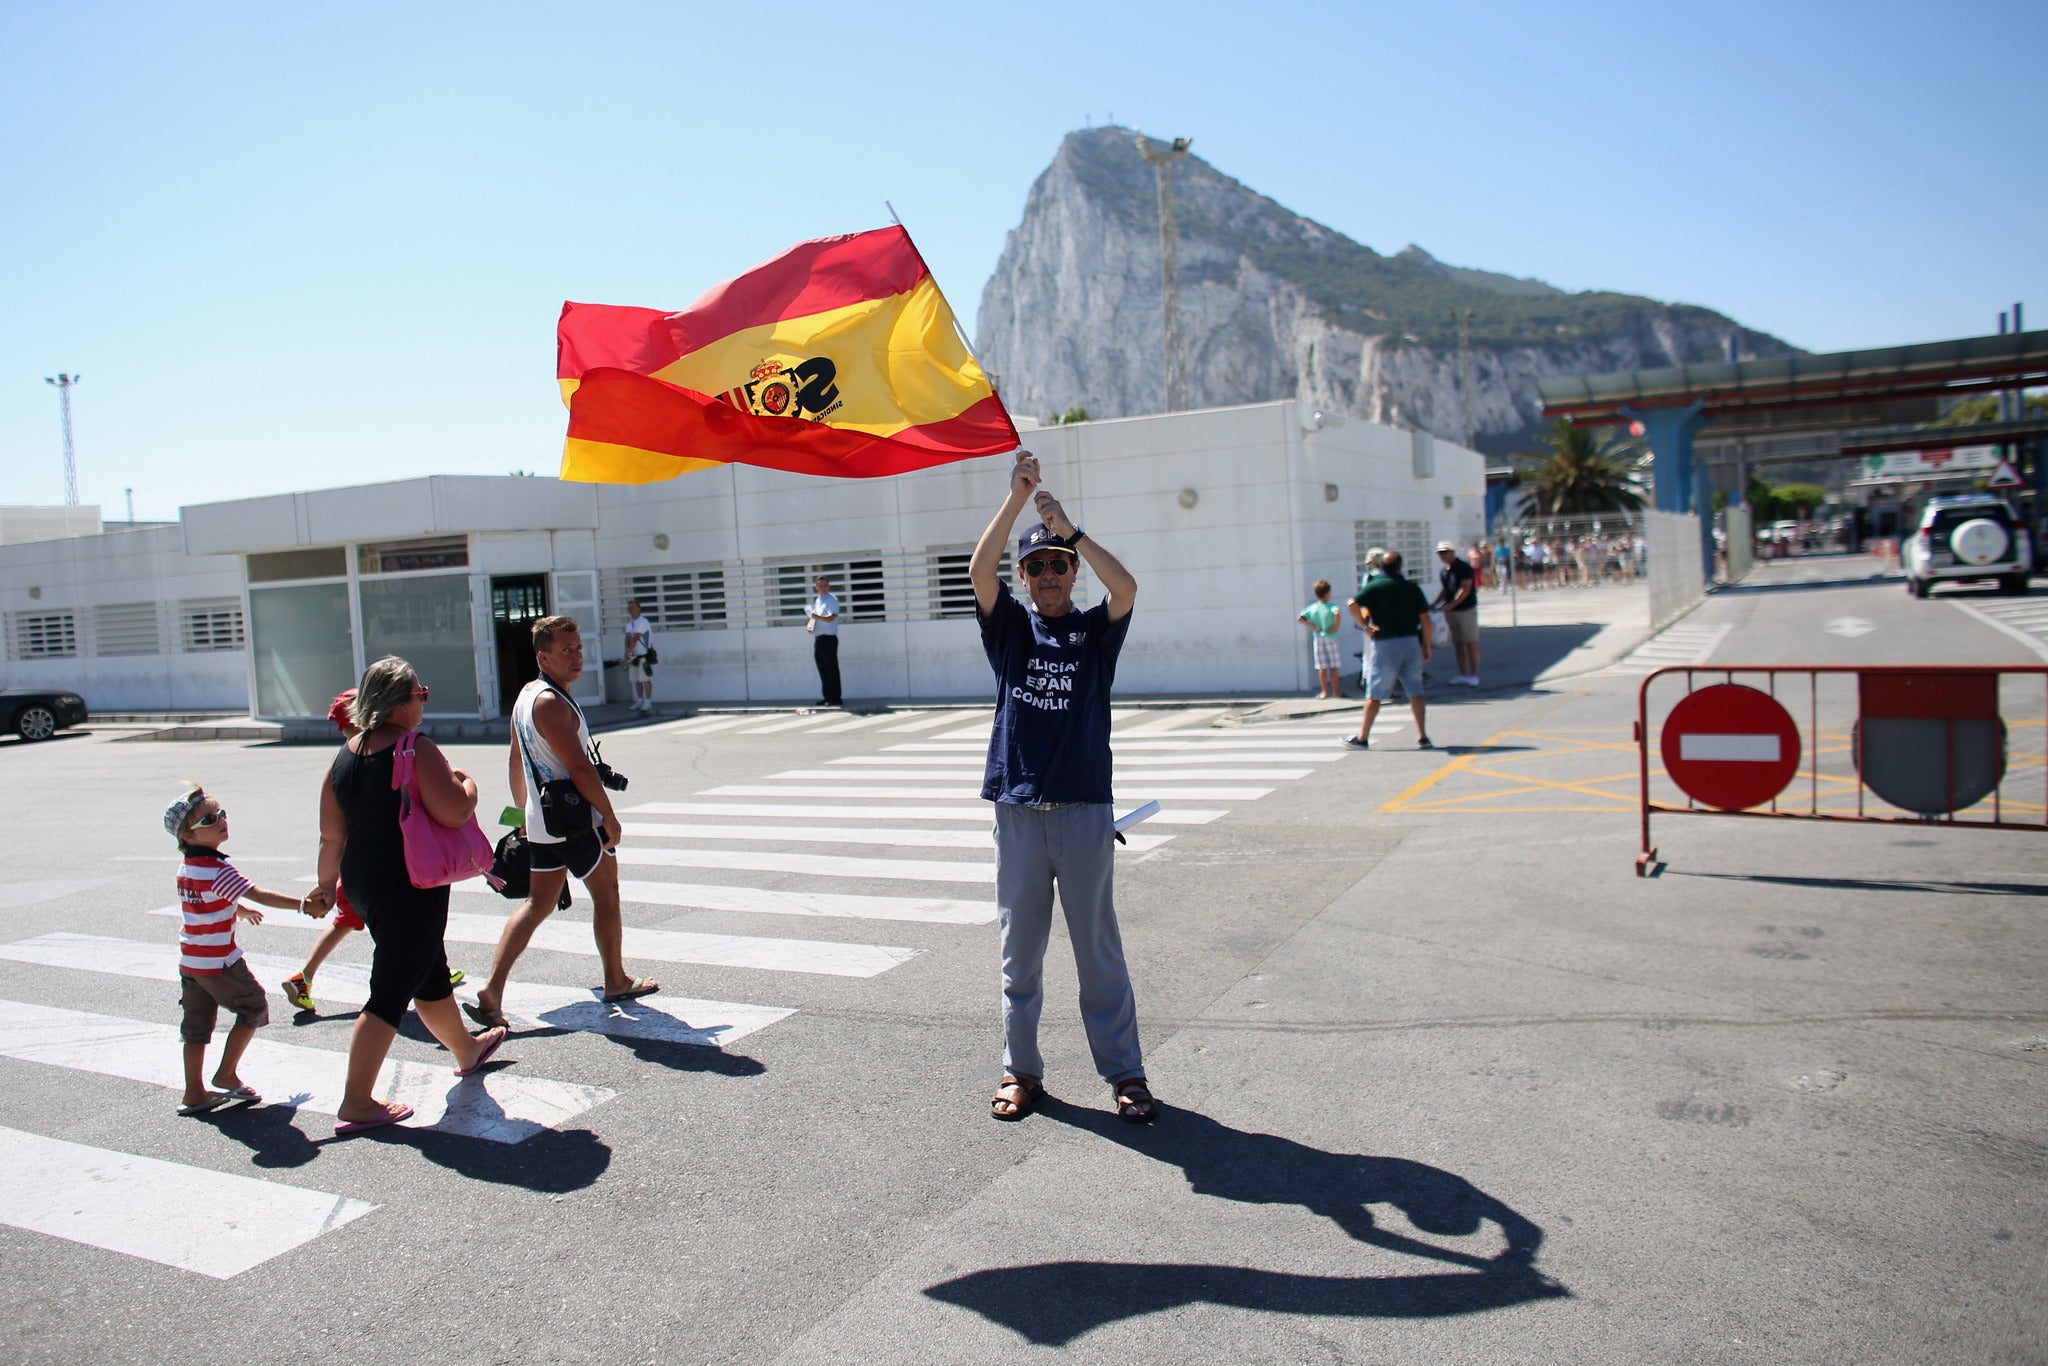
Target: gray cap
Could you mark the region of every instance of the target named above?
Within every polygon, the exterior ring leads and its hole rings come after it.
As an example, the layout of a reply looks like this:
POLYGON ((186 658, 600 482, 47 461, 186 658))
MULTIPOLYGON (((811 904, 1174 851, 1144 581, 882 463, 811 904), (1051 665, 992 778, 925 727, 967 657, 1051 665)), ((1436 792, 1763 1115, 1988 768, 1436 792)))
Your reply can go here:
POLYGON ((189 816, 208 799, 204 790, 195 784, 186 795, 171 803, 165 811, 164 824, 167 833, 174 837, 178 836, 189 816))

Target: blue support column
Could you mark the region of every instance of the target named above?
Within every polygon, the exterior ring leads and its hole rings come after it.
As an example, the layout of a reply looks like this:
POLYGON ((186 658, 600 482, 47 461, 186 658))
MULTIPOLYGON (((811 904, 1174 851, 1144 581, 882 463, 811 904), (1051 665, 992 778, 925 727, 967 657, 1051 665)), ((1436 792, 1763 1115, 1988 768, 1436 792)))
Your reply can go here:
POLYGON ((1703 463, 1695 467, 1694 507, 1697 514, 1700 533, 1700 549, 1703 567, 1703 583, 1710 588, 1716 583, 1716 543, 1714 537, 1714 521, 1712 479, 1707 466, 1703 463))
MULTIPOLYGON (((1640 410, 1624 405, 1619 411, 1644 425, 1646 440, 1655 457, 1655 507, 1662 512, 1694 512, 1694 478, 1693 437, 1708 420, 1702 417, 1703 401, 1697 400, 1683 407, 1656 407, 1640 410)), ((1711 520, 1711 498, 1709 494, 1703 516, 1711 520)))

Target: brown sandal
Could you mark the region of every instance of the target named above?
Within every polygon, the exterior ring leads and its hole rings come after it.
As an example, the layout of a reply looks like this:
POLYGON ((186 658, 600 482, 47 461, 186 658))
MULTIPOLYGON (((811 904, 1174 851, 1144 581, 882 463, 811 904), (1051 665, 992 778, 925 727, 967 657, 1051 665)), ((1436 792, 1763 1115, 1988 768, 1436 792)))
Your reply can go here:
POLYGON ((995 1094, 990 1101, 991 1118, 1008 1122, 1020 1120, 1033 1111, 1044 1094, 1043 1084, 1037 1079, 1005 1073, 995 1094))
POLYGON ((1148 1123, 1156 1116, 1158 1104, 1150 1092, 1146 1078, 1139 1076, 1113 1085, 1112 1090, 1119 1118, 1132 1123, 1148 1123))

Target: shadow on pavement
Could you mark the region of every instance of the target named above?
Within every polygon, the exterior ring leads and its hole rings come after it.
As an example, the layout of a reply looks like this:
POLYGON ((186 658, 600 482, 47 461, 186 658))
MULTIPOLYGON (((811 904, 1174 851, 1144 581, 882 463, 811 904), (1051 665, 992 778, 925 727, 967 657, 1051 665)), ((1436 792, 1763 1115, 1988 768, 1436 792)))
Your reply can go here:
POLYGON ((297 1110, 290 1103, 265 1105, 237 1106, 212 1111, 198 1117, 226 1137, 250 1149, 252 1165, 265 1169, 289 1169, 303 1166, 318 1158, 320 1146, 296 1126, 297 1110))
POLYGON ((428 1161, 469 1178, 552 1195, 589 1188, 609 1168, 613 1150, 590 1130, 547 1130, 516 1144, 395 1125, 366 1133, 322 1142, 379 1142, 413 1147, 428 1161))
POLYGON ((1810 888, 1972 895, 2048 897, 2048 883, 2034 884, 1995 882, 1966 882, 1869 878, 1848 878, 1674 871, 1666 869, 1667 876, 1737 881, 1810 888))
MULTIPOLYGON (((1481 672, 1489 689, 1529 684, 1599 634, 1607 622, 1581 622, 1484 627, 1480 632, 1481 672)), ((1451 663, 1449 646, 1439 646, 1446 666, 1451 663)), ((1455 672, 1451 668, 1433 667, 1432 674, 1455 672)), ((1446 692, 1456 689, 1438 689, 1434 702, 1446 692)))
POLYGON ((1104 1324, 1186 1304, 1205 1302, 1271 1311, 1335 1317, 1424 1317, 1471 1313, 1570 1293, 1534 1268, 1543 1233, 1535 1223, 1454 1173, 1406 1159, 1328 1152, 1276 1136, 1236 1130, 1197 1112, 1164 1107, 1152 1126, 1132 1126, 1101 1110, 1083 1109, 1047 1096, 1039 1114, 1182 1169, 1193 1193, 1251 1204, 1296 1205, 1329 1220, 1358 1242, 1467 1269, 1459 1272, 1401 1276, 1322 1277, 1199 1264, 1068 1262, 982 1270, 927 1288, 927 1296, 973 1310, 1036 1342, 1062 1344, 1104 1324), (1487 1258, 1378 1226, 1370 1205, 1392 1205, 1417 1231, 1441 1238, 1475 1235, 1489 1221, 1498 1227, 1508 1246, 1487 1258))
POLYGON ((1720 586, 1714 590, 1714 596, 1772 595, 1868 586, 1887 587, 1900 592, 1900 580, 1896 575, 1876 573, 1839 576, 1831 578, 1770 583, 1746 582, 1720 586))

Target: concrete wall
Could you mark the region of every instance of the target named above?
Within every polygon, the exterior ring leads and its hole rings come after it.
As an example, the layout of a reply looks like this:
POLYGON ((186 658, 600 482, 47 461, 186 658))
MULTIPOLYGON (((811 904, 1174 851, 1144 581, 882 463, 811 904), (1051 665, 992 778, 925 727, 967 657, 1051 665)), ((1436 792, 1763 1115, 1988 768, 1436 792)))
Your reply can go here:
POLYGON ((0 547, 0 613, 73 613, 78 653, 70 657, 20 660, 0 657, 0 687, 66 687, 78 691, 94 712, 130 710, 241 710, 247 706, 247 651, 184 652, 180 608, 186 602, 230 600, 239 614, 243 590, 239 560, 232 556, 186 556, 179 527, 172 525, 0 547), (158 650, 145 654, 102 655, 100 606, 154 604, 158 650))
POLYGON ((1696 602, 1704 594, 1706 585, 1700 549, 1700 521, 1696 515, 1651 511, 1644 512, 1644 529, 1649 541, 1649 574, 1650 614, 1653 627, 1661 627, 1696 602))

